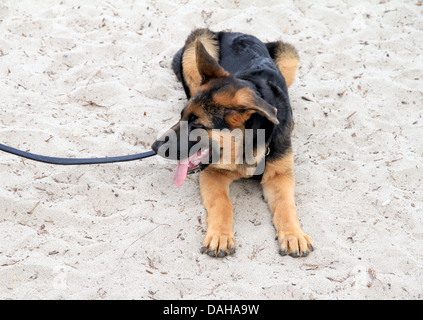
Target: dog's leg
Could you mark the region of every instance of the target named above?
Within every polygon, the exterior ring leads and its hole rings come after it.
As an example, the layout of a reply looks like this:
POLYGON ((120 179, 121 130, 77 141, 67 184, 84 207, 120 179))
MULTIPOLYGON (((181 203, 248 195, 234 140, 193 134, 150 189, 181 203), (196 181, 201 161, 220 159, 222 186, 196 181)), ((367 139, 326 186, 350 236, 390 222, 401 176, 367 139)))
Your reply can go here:
POLYGON ((199 179, 201 196, 204 205, 207 211, 207 232, 203 244, 202 253, 207 253, 213 257, 222 257, 235 252, 234 236, 233 229, 233 213, 232 204, 229 198, 229 185, 236 178, 230 173, 226 174, 221 171, 208 168, 200 173, 199 179))
POLYGON ((313 249, 311 238, 302 231, 300 225, 296 212, 296 207, 294 199, 295 180, 293 170, 293 155, 291 150, 283 158, 270 162, 266 163, 266 167, 262 181, 264 196, 267 201, 273 216, 273 220, 280 249, 280 254, 284 256, 288 254, 294 257, 306 257, 313 249))

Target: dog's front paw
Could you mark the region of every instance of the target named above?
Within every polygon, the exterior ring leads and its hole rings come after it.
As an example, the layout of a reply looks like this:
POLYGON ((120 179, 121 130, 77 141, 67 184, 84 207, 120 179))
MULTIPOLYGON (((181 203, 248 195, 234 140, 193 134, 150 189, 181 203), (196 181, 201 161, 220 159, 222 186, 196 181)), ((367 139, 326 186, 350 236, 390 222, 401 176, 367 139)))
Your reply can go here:
POLYGON ((279 252, 282 256, 289 255, 295 258, 308 256, 308 254, 314 250, 313 243, 311 237, 306 234, 300 229, 298 230, 289 231, 283 232, 285 231, 279 231, 276 238, 278 242, 280 250, 279 252))
POLYGON ((212 257, 224 257, 231 254, 235 253, 235 246, 232 234, 215 233, 211 232, 207 232, 203 245, 201 249, 201 253, 205 253, 212 257))

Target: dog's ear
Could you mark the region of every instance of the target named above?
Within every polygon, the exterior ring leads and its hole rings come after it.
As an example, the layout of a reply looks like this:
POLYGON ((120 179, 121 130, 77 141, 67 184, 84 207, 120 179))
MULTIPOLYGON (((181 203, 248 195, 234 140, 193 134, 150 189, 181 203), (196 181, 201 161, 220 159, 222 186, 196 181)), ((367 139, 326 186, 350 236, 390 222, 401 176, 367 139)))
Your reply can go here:
POLYGON ((196 40, 195 46, 196 54, 196 60, 198 71, 202 78, 202 84, 204 84, 210 80, 214 78, 224 77, 225 76, 229 76, 229 73, 225 71, 211 55, 207 51, 201 41, 196 40))
POLYGON ((270 121, 274 124, 278 126, 279 122, 277 118, 277 109, 268 103, 263 99, 255 95, 255 97, 254 104, 249 106, 250 111, 251 110, 255 110, 259 113, 263 115, 270 121))
POLYGON ((246 103, 241 107, 233 108, 229 108, 225 110, 224 117, 225 121, 233 128, 238 128, 244 125, 246 121, 250 118, 253 113, 259 113, 264 116, 270 121, 274 124, 279 124, 277 117, 277 109, 269 104, 265 101, 259 97, 255 97, 254 103, 246 103))
POLYGON ((241 127, 250 118, 253 113, 258 113, 264 116, 275 125, 279 124, 277 117, 277 109, 268 103, 248 88, 239 89, 236 93, 230 92, 217 93, 214 97, 214 99, 217 103, 226 107, 224 118, 227 123, 233 127, 241 127))

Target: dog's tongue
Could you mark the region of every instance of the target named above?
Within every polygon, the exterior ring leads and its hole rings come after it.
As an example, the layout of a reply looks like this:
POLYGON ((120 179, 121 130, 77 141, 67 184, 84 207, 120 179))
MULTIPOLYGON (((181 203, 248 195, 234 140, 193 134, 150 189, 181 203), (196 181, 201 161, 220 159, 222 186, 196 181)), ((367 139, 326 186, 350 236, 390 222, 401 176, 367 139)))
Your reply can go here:
POLYGON ((175 171, 174 178, 174 184, 179 187, 183 184, 186 178, 188 170, 194 166, 194 167, 198 165, 202 160, 207 159, 209 152, 208 148, 203 148, 203 149, 199 151, 195 154, 188 158, 178 161, 177 167, 175 171))
POLYGON ((174 184, 179 187, 183 184, 186 178, 188 170, 188 159, 183 159, 185 160, 178 161, 178 163, 174 176, 174 184))

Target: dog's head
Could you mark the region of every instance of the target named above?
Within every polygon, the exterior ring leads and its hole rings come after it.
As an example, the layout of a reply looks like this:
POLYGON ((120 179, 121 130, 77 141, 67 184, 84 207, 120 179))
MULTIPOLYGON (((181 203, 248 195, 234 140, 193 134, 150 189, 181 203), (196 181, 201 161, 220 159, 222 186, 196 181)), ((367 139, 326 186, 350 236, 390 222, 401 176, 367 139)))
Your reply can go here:
POLYGON ((174 183, 179 186, 183 183, 188 173, 202 170, 211 164, 226 164, 235 165, 245 160, 245 151, 237 152, 246 145, 245 136, 245 129, 254 122, 254 119, 267 119, 270 123, 278 124, 277 109, 270 105, 256 94, 248 82, 237 78, 223 69, 214 58, 210 56, 200 41, 196 40, 195 46, 197 67, 202 80, 198 91, 188 102, 182 111, 180 121, 173 126, 152 145, 152 149, 159 155, 169 159, 179 160, 175 174, 174 183))

